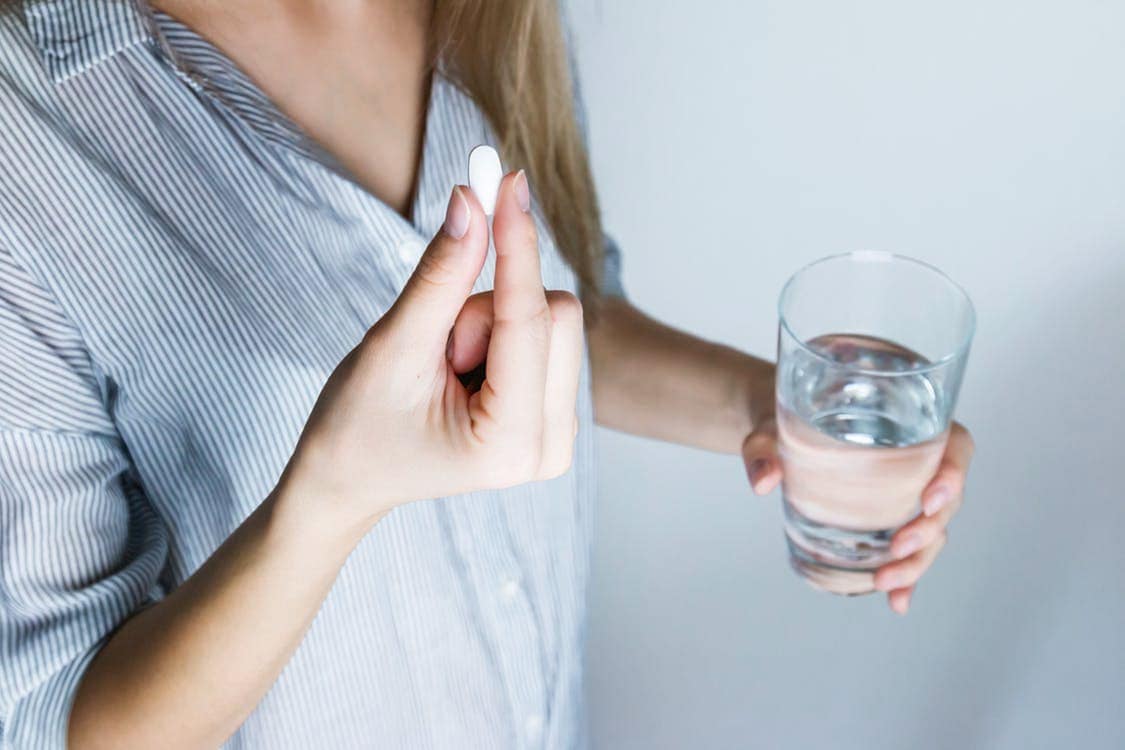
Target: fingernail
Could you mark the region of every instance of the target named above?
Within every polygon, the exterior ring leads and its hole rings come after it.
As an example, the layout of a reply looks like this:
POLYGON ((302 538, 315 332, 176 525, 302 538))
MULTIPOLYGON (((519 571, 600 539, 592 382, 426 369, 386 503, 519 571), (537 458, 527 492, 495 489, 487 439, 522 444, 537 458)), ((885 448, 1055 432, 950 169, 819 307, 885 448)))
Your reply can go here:
POLYGON ((925 515, 930 516, 934 515, 947 505, 952 495, 946 487, 942 486, 934 491, 924 503, 923 508, 925 515))
POLYGON ((464 237, 469 227, 471 217, 471 213, 468 202, 463 195, 459 186, 454 186, 443 226, 444 232, 453 239, 458 240, 464 237))
POLYGON ((916 534, 908 534, 897 546, 894 546, 893 553, 896 558, 901 559, 913 554, 922 548, 921 538, 916 534))
POLYGON ((521 169, 517 174, 513 186, 516 198, 521 210, 525 213, 529 212, 530 208, 530 193, 525 171, 521 169))
POLYGON ((903 597, 892 600, 892 610, 897 614, 901 616, 905 616, 909 609, 910 599, 908 595, 907 597, 903 597))
POLYGON ((756 492, 756 487, 759 481, 767 471, 769 467, 769 460, 762 458, 758 458, 751 462, 747 469, 749 479, 752 486, 756 492))
POLYGON ((447 360, 452 361, 454 343, 453 332, 451 331, 448 336, 446 350, 445 355, 447 360))

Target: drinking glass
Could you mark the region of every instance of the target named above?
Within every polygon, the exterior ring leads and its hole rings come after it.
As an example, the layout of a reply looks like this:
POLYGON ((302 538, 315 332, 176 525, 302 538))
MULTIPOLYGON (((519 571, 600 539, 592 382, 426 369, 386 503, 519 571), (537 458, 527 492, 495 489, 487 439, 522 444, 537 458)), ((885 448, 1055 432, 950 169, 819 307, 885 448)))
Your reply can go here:
POLYGON ((942 457, 975 326, 974 308, 966 293, 939 270, 920 261, 885 252, 861 251, 824 258, 796 272, 780 294, 776 400, 786 532, 792 568, 816 588, 850 596, 873 591, 874 570, 890 560, 890 540, 897 530, 920 512, 920 494, 935 473, 942 457))

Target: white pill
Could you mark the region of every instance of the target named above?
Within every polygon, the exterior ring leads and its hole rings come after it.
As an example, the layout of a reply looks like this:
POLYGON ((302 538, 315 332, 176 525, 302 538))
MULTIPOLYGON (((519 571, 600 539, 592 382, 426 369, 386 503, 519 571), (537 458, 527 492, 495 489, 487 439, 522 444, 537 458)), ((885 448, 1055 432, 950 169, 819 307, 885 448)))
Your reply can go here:
POLYGON ((503 171, 499 155, 493 147, 486 145, 479 145, 470 152, 468 169, 469 175, 469 185, 477 197, 487 215, 493 215, 501 182, 503 175, 503 171))

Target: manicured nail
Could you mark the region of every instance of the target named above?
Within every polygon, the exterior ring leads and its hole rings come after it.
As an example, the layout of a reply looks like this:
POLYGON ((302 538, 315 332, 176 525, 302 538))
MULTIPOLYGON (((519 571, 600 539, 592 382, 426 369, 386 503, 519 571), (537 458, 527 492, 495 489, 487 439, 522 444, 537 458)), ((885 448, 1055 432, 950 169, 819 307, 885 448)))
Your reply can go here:
POLYGON ((924 514, 928 516, 932 516, 939 512, 941 509, 947 505, 951 497, 950 491, 945 486, 939 486, 927 499, 924 503, 923 508, 924 514))
POLYGON ((516 198, 521 210, 525 213, 529 212, 531 203, 529 187, 525 172, 522 168, 516 175, 513 186, 516 198))
POLYGON ((893 547, 892 552, 897 559, 902 559, 911 555, 920 550, 922 546, 921 538, 917 534, 911 533, 906 536, 903 540, 893 547))
POLYGON ((901 597, 896 597, 891 599, 891 607, 894 612, 900 616, 904 616, 908 613, 910 602, 910 596, 903 596, 901 597))
POLYGON ((471 212, 467 201, 461 191, 460 186, 455 186, 452 192, 443 226, 443 230, 447 235, 456 240, 463 238, 468 230, 471 219, 471 212))

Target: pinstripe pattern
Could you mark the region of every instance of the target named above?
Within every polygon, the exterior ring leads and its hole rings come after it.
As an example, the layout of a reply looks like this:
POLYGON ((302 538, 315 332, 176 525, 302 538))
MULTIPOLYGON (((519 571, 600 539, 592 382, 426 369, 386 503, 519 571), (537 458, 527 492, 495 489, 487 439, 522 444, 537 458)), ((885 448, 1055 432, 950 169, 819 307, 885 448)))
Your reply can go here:
MULTIPOLYGON (((127 0, 37 0, 0 17, 0 562, 0 748, 63 747, 70 702, 83 670, 115 626, 189 577, 271 490, 332 367, 393 301, 443 217, 449 187, 461 180, 469 147, 492 138, 479 109, 446 79, 435 75, 413 222, 408 222, 353 183, 222 55, 188 29, 127 0)), ((583 745, 581 651, 593 481, 592 429, 580 430, 574 470, 557 480, 402 507, 377 526, 352 555, 303 642, 262 703, 228 744, 230 748, 417 748, 574 747, 583 745)), ((575 282, 540 221, 544 280, 549 287, 573 289, 575 282)), ((592 425, 586 371, 579 419, 592 425)), ((476 286, 491 288, 491 259, 476 286)))

